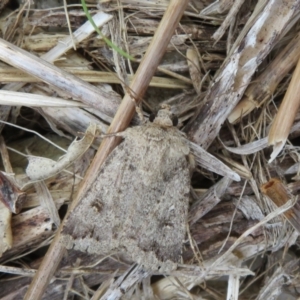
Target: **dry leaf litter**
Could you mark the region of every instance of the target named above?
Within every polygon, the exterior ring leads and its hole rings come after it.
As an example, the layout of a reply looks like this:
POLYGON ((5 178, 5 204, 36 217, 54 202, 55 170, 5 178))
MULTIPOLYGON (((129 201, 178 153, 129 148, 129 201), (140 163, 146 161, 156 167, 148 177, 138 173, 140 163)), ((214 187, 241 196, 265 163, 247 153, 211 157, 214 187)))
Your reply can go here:
MULTIPOLYGON (((138 266, 132 266, 119 256, 88 254, 72 249, 64 256, 42 299, 46 299, 173 299, 298 299, 299 212, 297 198, 299 187, 299 167, 298 138, 300 131, 298 68, 300 40, 299 35, 300 0, 220 1, 191 1, 188 5, 143 100, 143 109, 146 116, 162 104, 170 105, 173 113, 179 117, 178 128, 183 131, 196 148, 200 146, 241 176, 240 182, 213 173, 196 162, 192 177, 188 217, 181 263, 176 270, 164 276, 157 274, 150 276, 138 266), (120 287, 125 291, 119 296, 120 287)), ((96 1, 87 1, 90 12, 103 33, 138 61, 132 62, 114 52, 86 21, 86 17, 79 2, 68 2, 67 13, 61 1, 2 1, 0 20, 1 127, 0 150, 2 160, 0 216, 0 299, 22 299, 58 228, 101 141, 100 133, 105 133, 169 3, 167 0, 159 1, 150 0, 96 1)), ((134 117, 132 126, 139 124, 139 117, 134 117)))

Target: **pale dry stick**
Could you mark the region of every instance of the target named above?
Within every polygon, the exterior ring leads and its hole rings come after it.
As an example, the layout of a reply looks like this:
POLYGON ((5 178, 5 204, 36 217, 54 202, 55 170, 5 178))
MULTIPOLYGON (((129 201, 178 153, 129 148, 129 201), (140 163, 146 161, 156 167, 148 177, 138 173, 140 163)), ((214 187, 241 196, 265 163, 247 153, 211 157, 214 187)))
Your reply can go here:
POLYGON ((253 26, 255 24, 256 20, 260 15, 262 11, 268 2, 270 0, 259 0, 256 5, 252 13, 244 27, 242 29, 239 35, 235 40, 228 54, 228 57, 230 57, 236 48, 241 42, 248 32, 253 26))
POLYGON ((224 14, 228 12, 232 6, 233 0, 222 0, 220 1, 216 1, 212 3, 203 9, 200 13, 200 15, 215 15, 224 14))
POLYGON ((193 265, 182 265, 179 271, 173 271, 172 274, 174 276, 168 276, 152 284, 152 288, 155 294, 158 299, 171 299, 170 294, 174 297, 175 293, 178 293, 178 288, 184 287, 185 289, 190 290, 194 287, 198 286, 202 284, 211 279, 215 279, 217 277, 234 275, 237 276, 253 276, 256 274, 247 268, 237 268, 239 267, 232 268, 232 263, 236 261, 237 259, 232 260, 231 256, 230 262, 226 261, 222 265, 220 264, 215 267, 215 264, 211 260, 203 262, 204 268, 193 265), (175 277, 180 278, 180 285, 175 277))
POLYGON ((33 277, 36 272, 37 271, 33 269, 23 268, 25 269, 21 268, 8 266, 0 265, 0 272, 3 273, 18 275, 20 276, 33 277))
MULTIPOLYGON (((238 300, 239 298, 239 294, 240 282, 241 276, 235 274, 231 274, 228 276, 228 280, 227 295, 226 300, 238 300)), ((240 268, 242 263, 241 259, 240 261, 237 261, 234 265, 235 267, 240 268)))
POLYGON ((258 77, 254 82, 250 84, 246 90, 242 99, 233 110, 228 117, 228 121, 233 124, 237 122, 256 108, 260 107, 266 100, 270 98, 280 82, 287 74, 296 64, 299 58, 300 54, 300 33, 298 33, 280 53, 276 57, 258 77))
POLYGON ((225 19, 222 24, 216 32, 212 36, 215 41, 218 42, 224 34, 226 30, 229 26, 231 24, 232 20, 237 14, 245 0, 238 0, 236 1, 235 1, 225 19))
POLYGON ((87 105, 84 105, 82 102, 70 100, 67 100, 55 97, 51 97, 38 94, 26 93, 11 91, 4 90, 0 90, 0 105, 20 106, 39 107, 65 107, 63 108, 70 107, 87 107, 87 105))
POLYGON ((225 192, 225 191, 230 185, 232 181, 229 177, 223 177, 223 178, 210 188, 194 202, 189 211, 189 218, 188 216, 189 224, 190 226, 194 224, 201 218, 209 212, 214 207, 221 201, 221 197, 225 192))
POLYGON ((14 174, 14 172, 10 161, 9 156, 7 149, 6 144, 4 140, 2 135, 0 135, 0 153, 2 161, 2 163, 4 166, 5 172, 9 173, 14 174))
MULTIPOLYGON (((79 43, 85 39, 95 31, 94 28, 89 21, 87 21, 73 33, 73 38, 69 37, 69 36, 59 41, 58 44, 46 53, 41 56, 41 60, 42 59, 49 62, 53 62, 73 47, 73 39, 78 43, 79 43)), ((94 22, 99 28, 112 19, 112 15, 109 15, 101 12, 94 15, 93 18, 94 22)), ((13 85, 8 84, 1 89, 10 90, 16 90, 13 85)), ((23 84, 25 83, 20 83, 23 84)))
POLYGON ((10 43, 0 38, 0 59, 11 65, 20 69, 25 72, 30 74, 53 86, 55 86, 77 99, 88 105, 93 107, 101 111, 108 116, 112 116, 114 111, 116 110, 119 103, 119 98, 114 96, 110 93, 104 94, 104 91, 100 94, 98 88, 87 83, 73 75, 64 71, 48 62, 45 61, 10 43))
MULTIPOLYGON (((92 70, 79 70, 75 68, 68 67, 64 69, 74 75, 85 81, 92 83, 113 83, 120 84, 121 81, 116 74, 112 72, 108 72, 92 70)), ((0 77, 2 81, 11 83, 6 86, 13 86, 12 90, 8 88, 9 91, 14 90, 18 90, 13 87, 19 86, 19 82, 22 81, 21 84, 37 82, 41 82, 41 80, 12 67, 0 67, 0 77)), ((176 76, 179 78, 172 78, 158 77, 154 76, 150 82, 150 86, 163 88, 176 89, 185 89, 190 87, 191 80, 186 77, 182 76, 176 76)), ((157 69, 173 77, 175 73, 166 70, 162 68, 157 69)), ((133 77, 132 75, 128 75, 129 81, 131 81, 133 77)))
MULTIPOLYGON (((53 48, 48 52, 41 56, 42 59, 49 62, 53 62, 59 57, 70 49, 72 48, 74 38, 79 43, 87 37, 94 32, 94 27, 88 21, 79 28, 74 32, 72 37, 67 37, 63 39, 53 48)), ((111 20, 112 16, 101 12, 96 14, 93 18, 94 21, 97 26, 101 26, 107 22, 111 20)), ((20 79, 21 82, 5 84, 2 88, 2 90, 13 91, 17 91, 23 87, 27 82, 22 79, 20 79)), ((6 121, 8 118, 12 104, 8 104, 6 105, 2 105, 0 116, 0 119, 6 121)), ((4 82, 8 74, 5 74, 5 76, 0 76, 4 82)), ((0 124, 0 132, 2 129, 4 124, 0 124)))
POLYGON ((192 80, 189 78, 181 75, 177 73, 166 69, 167 68, 162 67, 158 67, 157 70, 165 74, 170 76, 171 77, 176 78, 181 81, 186 83, 187 84, 192 84, 192 80))
MULTIPOLYGON (((187 0, 171 0, 169 5, 152 40, 148 49, 136 73, 129 90, 136 96, 134 100, 130 94, 126 93, 111 125, 108 130, 108 134, 123 131, 128 126, 135 112, 136 105, 135 100, 138 104, 144 94, 159 63, 164 53, 174 31, 189 1, 187 0)), ((37 300, 41 298, 48 284, 65 252, 65 247, 59 242, 60 236, 60 231, 64 223, 63 221, 35 276, 25 296, 24 300, 37 300)), ((76 196, 70 208, 69 213, 84 196, 88 189, 97 177, 100 168, 108 155, 120 142, 120 138, 116 137, 111 137, 103 140, 93 162, 88 170, 76 196)))
MULTIPOLYGON (((128 269, 128 271, 118 278, 115 282, 111 284, 107 291, 101 296, 101 300, 113 300, 111 299, 117 300, 121 299, 124 294, 134 287, 136 283, 149 276, 149 273, 143 270, 140 266, 134 265, 128 269)), ((96 300, 95 296, 94 298, 93 296, 92 300, 96 300)))
POLYGON ((259 15, 255 23, 222 67, 215 78, 205 99, 205 104, 201 109, 194 121, 187 126, 188 135, 190 140, 207 149, 218 134, 225 120, 241 98, 253 75, 260 63, 269 53, 281 36, 281 34, 293 19, 298 12, 300 5, 300 0, 289 0, 285 1, 279 0, 269 0, 263 10, 259 15), (263 37, 264 43, 260 42, 263 37))
POLYGON ((197 51, 193 48, 188 48, 186 54, 188 67, 189 69, 190 76, 192 80, 193 86, 197 94, 200 95, 201 93, 201 82, 203 78, 203 77, 201 73, 200 63, 198 55, 198 51, 197 51))
MULTIPOLYGON (((1 198, 0 203, 1 217, 0 236, 1 240, 0 245, 0 256, 6 251, 12 247, 13 241, 13 236, 11 226, 12 211, 7 205, 7 201, 11 200, 14 199, 18 199, 17 194, 14 188, 14 185, 11 184, 1 172, 0 175, 0 182, 1 186, 0 195, 1 198)), ((9 159, 9 155, 6 146, 5 142, 2 135, 0 135, 0 153, 4 167, 6 172, 13 174, 14 172, 9 159)), ((12 204, 18 201, 10 201, 12 204)), ((21 200, 20 207, 23 205, 21 200)), ((25 193, 23 198, 24 200, 25 193)))
POLYGON ((296 68, 293 73, 292 78, 280 107, 268 134, 268 144, 273 146, 273 151, 270 158, 269 163, 273 161, 277 156, 284 146, 289 134, 297 112, 299 108, 300 104, 300 86, 299 82, 300 78, 300 60, 299 58, 296 68))
MULTIPOLYGON (((119 98, 111 93, 104 93, 103 90, 100 94, 98 89, 92 85, 81 80, 73 75, 66 72, 46 61, 43 59, 48 58, 51 62, 53 58, 53 52, 50 52, 41 59, 2 39, 0 39, 0 59, 13 66, 33 76, 38 78, 47 83, 57 87, 77 99, 88 105, 96 108, 108 116, 112 117, 120 102, 119 98)), ((67 45, 71 48, 71 43, 62 46, 64 52, 68 49, 67 45)), ((110 18, 105 18, 106 23, 110 18)), ((17 86, 22 87, 23 83, 17 86)), ((55 51, 56 55, 60 51, 55 51)), ((101 19, 101 23, 103 20, 103 15, 101 19)), ((64 43, 68 43, 66 39, 64 43)))

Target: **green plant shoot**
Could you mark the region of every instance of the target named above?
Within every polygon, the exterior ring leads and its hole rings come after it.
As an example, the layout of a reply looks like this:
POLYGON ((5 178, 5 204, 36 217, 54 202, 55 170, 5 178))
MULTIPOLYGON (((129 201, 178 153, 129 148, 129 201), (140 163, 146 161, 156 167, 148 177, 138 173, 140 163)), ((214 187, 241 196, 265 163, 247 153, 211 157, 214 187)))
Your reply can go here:
POLYGON ((117 52, 124 57, 133 61, 136 60, 126 52, 121 49, 114 44, 112 42, 110 39, 106 38, 96 25, 91 16, 86 5, 85 0, 81 0, 81 3, 84 11, 88 19, 98 34, 101 36, 108 46, 109 46, 117 52))

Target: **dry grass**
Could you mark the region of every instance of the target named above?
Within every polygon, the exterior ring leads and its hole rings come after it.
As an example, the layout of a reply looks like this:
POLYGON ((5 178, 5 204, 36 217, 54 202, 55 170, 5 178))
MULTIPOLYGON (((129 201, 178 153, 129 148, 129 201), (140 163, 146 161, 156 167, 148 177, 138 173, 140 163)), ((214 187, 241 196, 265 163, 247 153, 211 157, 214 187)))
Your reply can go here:
MULTIPOLYGON (((103 1, 99 5, 91 0, 88 4, 104 34, 135 58, 135 63, 119 56, 106 45, 89 24, 83 25, 86 19, 80 5, 68 4, 68 24, 64 7, 44 7, 51 1, 35 1, 35 8, 27 1, 18 8, 12 8, 10 1, 2 10, 0 17, 0 79, 1 128, 0 149, 2 163, 0 215, 0 299, 23 299, 35 273, 41 268, 30 289, 40 292, 47 287, 43 299, 70 299, 73 294, 76 299, 197 299, 272 299, 287 297, 298 299, 298 248, 299 206, 296 198, 300 187, 298 139, 300 132, 297 83, 299 71, 293 72, 299 59, 299 0, 240 1, 190 1, 165 50, 159 50, 151 40, 156 30, 161 34, 160 41, 167 33, 157 29, 170 1, 141 0, 103 1), (242 181, 234 182, 227 177, 222 178, 197 166, 192 179, 193 190, 189 214, 187 239, 184 244, 182 265, 174 272, 163 278, 159 276, 149 277, 147 272, 124 263, 119 257, 102 257, 65 250, 59 243, 58 229, 66 212, 67 203, 82 196, 113 145, 102 144, 95 160, 95 151, 100 145, 99 137, 92 141, 97 132, 111 132, 125 129, 134 114, 135 105, 131 97, 138 102, 142 101, 145 114, 155 110, 160 103, 168 103, 179 117, 180 128, 185 131, 189 139, 215 156, 240 175, 242 181), (68 147, 74 150, 53 172, 42 158, 33 173, 44 180, 34 182, 27 177, 26 166, 33 155, 55 160, 64 155, 68 147), (275 154, 273 163, 268 163, 272 150, 267 140, 278 142, 278 132, 282 151, 275 154), (77 135, 84 136, 81 144, 70 145, 77 135), (147 51, 151 53, 144 67, 141 61, 147 51), (43 167, 50 176, 36 174, 43 167), (270 130, 274 119, 276 131, 270 130), (158 68, 159 55, 164 55, 158 68), (116 114, 122 99, 126 99, 116 114), (91 130, 90 123, 98 125, 91 130), (149 72, 152 66, 155 77, 149 72)), ((170 20, 163 25, 174 31, 170 20)), ((132 123, 137 123, 139 119, 134 117, 132 123)), ((37 299, 32 295, 26 299, 37 299)))

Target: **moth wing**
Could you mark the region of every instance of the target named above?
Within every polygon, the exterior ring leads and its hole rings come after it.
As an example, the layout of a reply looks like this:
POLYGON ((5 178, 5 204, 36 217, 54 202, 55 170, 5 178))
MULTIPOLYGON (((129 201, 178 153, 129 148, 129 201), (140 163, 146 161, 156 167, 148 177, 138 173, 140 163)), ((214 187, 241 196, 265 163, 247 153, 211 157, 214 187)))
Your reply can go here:
MULTIPOLYGON (((177 262, 181 259, 182 245, 185 237, 190 188, 190 180, 189 165, 186 150, 186 145, 181 143, 172 135, 167 135, 161 140, 147 140, 144 147, 139 146, 131 150, 132 165, 136 166, 136 170, 131 167, 124 169, 124 181, 120 207, 120 211, 124 212, 122 216, 123 222, 123 227, 119 230, 118 239, 122 241, 121 246, 125 248, 127 252, 132 253, 132 258, 140 258, 139 263, 148 267, 152 264, 168 261, 177 262), (131 183, 134 176, 134 184, 131 183), (132 201, 133 195, 136 200, 132 201)), ((142 137, 136 140, 140 140, 144 137, 142 137)))
POLYGON ((179 145, 167 135, 163 140, 149 140, 142 133, 132 138, 125 139, 109 156, 101 169, 98 177, 85 196, 68 217, 62 232, 62 239, 68 248, 106 255, 111 253, 122 252, 127 253, 134 260, 148 268, 158 263, 167 261, 178 262, 181 256, 182 244, 185 236, 190 186, 189 167, 185 151, 180 152, 179 145))
POLYGON ((65 225, 62 230, 62 241, 68 249, 73 248, 85 252, 103 254, 109 253, 112 248, 118 248, 118 240, 114 238, 114 227, 120 221, 119 204, 122 201, 118 195, 118 191, 121 187, 122 183, 122 179, 126 168, 130 168, 128 160, 128 152, 123 142, 111 152, 101 168, 98 176, 87 192, 84 198, 80 200, 78 204, 65 220, 65 225))
MULTIPOLYGON (((128 229, 128 237, 131 232, 135 233, 135 237, 131 235, 131 240, 136 240, 139 248, 145 252, 155 254, 156 258, 161 262, 170 261, 177 262, 180 260, 182 252, 182 245, 185 239, 190 187, 190 177, 186 159, 184 156, 181 160, 176 162, 173 166, 174 172, 170 174, 168 169, 168 176, 157 174, 157 178, 161 179, 155 188, 147 186, 143 187, 144 195, 140 195, 142 200, 137 205, 136 212, 133 216, 131 226, 126 226, 128 229), (143 212, 143 218, 140 217, 140 212, 143 212)), ((163 168, 159 171, 164 171, 163 168)))

